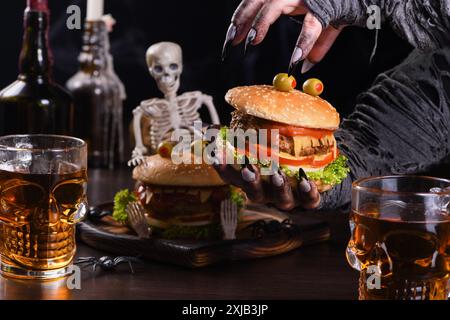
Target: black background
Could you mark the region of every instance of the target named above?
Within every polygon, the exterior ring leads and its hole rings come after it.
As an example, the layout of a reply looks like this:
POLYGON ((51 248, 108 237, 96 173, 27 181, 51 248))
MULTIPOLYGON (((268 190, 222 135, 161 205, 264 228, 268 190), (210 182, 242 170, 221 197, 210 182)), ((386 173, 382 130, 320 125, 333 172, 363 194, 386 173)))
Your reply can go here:
MULTIPOLYGON (((160 0, 105 0, 105 13, 111 13, 117 21, 111 39, 116 71, 126 86, 128 97, 124 114, 128 122, 131 117, 131 111, 141 100, 160 95, 153 80, 148 73, 145 63, 145 51, 152 44, 159 41, 174 41, 182 46, 184 54, 184 69, 180 91, 200 90, 213 96, 223 123, 228 123, 231 110, 224 101, 223 97, 227 89, 238 85, 270 83, 274 75, 279 72, 286 72, 292 51, 301 27, 286 16, 275 23, 263 44, 253 48, 244 60, 242 46, 235 47, 226 63, 222 63, 220 57, 224 37, 232 14, 239 2, 230 0, 213 1, 209 0, 160 0)), ((330 101, 344 116, 353 110, 357 94, 368 88, 377 74, 394 66, 403 60, 412 48, 397 36, 385 24, 380 32, 378 48, 374 61, 368 63, 375 39, 375 31, 358 28, 346 28, 325 59, 306 75, 295 74, 300 84, 309 77, 319 77, 325 84, 324 98, 330 101)), ((49 0, 52 14, 51 42, 55 58, 54 74, 58 82, 62 84, 77 71, 77 58, 81 45, 81 30, 70 30, 66 28, 67 8, 71 3, 81 6, 83 18, 86 11, 86 0, 49 0)), ((26 0, 3 2, 0 23, 3 48, 0 52, 0 87, 4 87, 17 78, 17 61, 21 46, 23 12, 26 0)))

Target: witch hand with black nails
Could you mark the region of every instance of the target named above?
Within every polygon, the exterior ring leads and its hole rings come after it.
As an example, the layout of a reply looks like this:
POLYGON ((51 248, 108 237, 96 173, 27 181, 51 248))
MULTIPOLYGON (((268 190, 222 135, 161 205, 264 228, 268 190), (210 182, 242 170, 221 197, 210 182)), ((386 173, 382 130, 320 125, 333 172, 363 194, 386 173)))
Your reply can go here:
POLYGON ((263 41, 271 25, 282 15, 289 15, 291 16, 304 15, 303 26, 291 59, 289 74, 301 61, 305 61, 302 68, 302 72, 308 71, 312 66, 323 58, 330 48, 341 31, 343 27, 324 26, 306 4, 307 1, 297 0, 243 0, 234 14, 226 36, 223 51, 222 58, 225 59, 230 46, 235 46, 245 40, 245 51, 247 51, 249 45, 257 45, 263 41))
POLYGON ((251 45, 258 45, 264 40, 270 27, 281 15, 302 16, 301 30, 295 47, 293 51, 289 67, 289 74, 303 61, 301 72, 305 73, 324 58, 343 29, 347 26, 366 27, 373 18, 389 22, 391 26, 399 35, 421 51, 437 48, 448 41, 448 20, 449 8, 447 0, 437 0, 433 2, 418 0, 405 1, 401 0, 243 0, 236 10, 231 20, 224 44, 222 57, 225 58, 231 46, 236 46, 245 40, 245 50, 251 45), (373 16, 375 7, 381 11, 379 17, 373 16))
POLYGON ((264 179, 259 169, 256 165, 247 163, 238 171, 235 166, 229 164, 225 164, 221 161, 216 159, 214 166, 217 171, 223 180, 228 183, 243 189, 250 201, 255 203, 272 204, 282 210, 291 210, 295 208, 313 209, 318 207, 320 200, 320 194, 315 183, 308 180, 304 172, 301 173, 301 177, 296 184, 292 185, 285 173, 280 170, 264 179))
POLYGON ((282 172, 277 172, 264 181, 255 165, 248 165, 239 171, 229 165, 216 163, 216 169, 226 181, 241 187, 247 192, 250 198, 259 202, 272 203, 285 210, 296 207, 337 209, 350 203, 352 182, 361 177, 398 174, 425 174, 450 178, 450 36, 450 8, 447 0, 424 1, 417 0, 243 0, 235 12, 225 40, 223 57, 227 51, 245 40, 246 46, 259 44, 265 37, 270 26, 282 15, 305 15, 301 31, 290 62, 290 73, 303 60, 302 72, 306 72, 323 58, 345 26, 366 26, 371 13, 370 8, 376 6, 380 12, 380 20, 389 23, 396 33, 410 43, 415 49, 403 63, 379 76, 371 88, 360 95, 353 112, 341 125, 335 133, 337 149, 348 159, 350 174, 342 182, 326 192, 319 194, 316 185, 303 178, 296 187, 286 183, 286 175, 282 172))

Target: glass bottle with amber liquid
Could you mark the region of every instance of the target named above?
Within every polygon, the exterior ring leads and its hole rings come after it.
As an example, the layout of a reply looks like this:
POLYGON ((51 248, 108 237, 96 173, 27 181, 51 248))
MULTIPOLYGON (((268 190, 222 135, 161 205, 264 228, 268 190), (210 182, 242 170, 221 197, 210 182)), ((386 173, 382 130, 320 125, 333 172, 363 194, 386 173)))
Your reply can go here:
POLYGON ((17 134, 54 134, 71 135, 73 127, 73 106, 71 96, 65 89, 54 82, 52 75, 53 58, 48 40, 49 22, 48 0, 27 0, 27 6, 24 16, 24 33, 22 49, 19 60, 19 75, 17 80, 0 92, 0 135, 17 134))
POLYGON ((124 156, 123 100, 127 97, 124 87, 114 70, 112 56, 109 51, 110 47, 107 23, 113 24, 113 18, 106 15, 103 19, 95 20, 86 20, 84 30, 82 51, 79 56, 80 70, 67 82, 66 86, 74 97, 75 109, 75 135, 88 142, 89 167, 112 168, 125 161, 124 156))

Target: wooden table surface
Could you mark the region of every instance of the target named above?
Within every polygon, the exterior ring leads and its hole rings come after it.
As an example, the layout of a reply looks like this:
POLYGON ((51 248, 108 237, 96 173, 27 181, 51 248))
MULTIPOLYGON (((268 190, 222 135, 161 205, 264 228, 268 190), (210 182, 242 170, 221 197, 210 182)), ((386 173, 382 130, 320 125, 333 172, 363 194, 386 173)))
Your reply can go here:
MULTIPOLYGON (((81 280, 81 289, 69 290, 65 279, 46 282, 22 281, 0 278, 0 300, 9 299, 180 299, 356 299, 358 295, 357 291, 358 273, 350 268, 346 262, 344 250, 349 236, 347 215, 342 213, 301 213, 321 218, 329 222, 331 227, 332 238, 329 242, 302 248, 290 253, 280 256, 192 270, 174 266, 151 262, 134 264, 135 274, 128 273, 128 267, 124 264, 117 271, 107 272, 99 270, 82 269, 81 280)), ((133 186, 130 169, 120 169, 112 172, 104 170, 89 170, 89 200, 91 205, 112 201, 113 194, 119 189, 133 186)), ((79 242, 77 256, 94 256, 99 257, 108 254, 91 248, 79 242)))

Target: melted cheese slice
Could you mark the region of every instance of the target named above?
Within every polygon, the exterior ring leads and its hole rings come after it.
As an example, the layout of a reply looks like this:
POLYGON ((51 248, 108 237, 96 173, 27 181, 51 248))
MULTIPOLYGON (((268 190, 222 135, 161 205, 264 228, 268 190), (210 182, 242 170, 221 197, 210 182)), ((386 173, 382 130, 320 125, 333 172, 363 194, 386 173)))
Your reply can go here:
POLYGON ((293 138, 294 146, 294 152, 296 156, 300 155, 301 151, 306 148, 315 147, 317 147, 321 145, 336 145, 334 135, 330 134, 325 136, 321 139, 320 140, 312 137, 304 136, 295 136, 291 138, 293 138))
POLYGON ((299 155, 302 149, 309 147, 311 147, 311 137, 303 136, 295 136, 294 138, 293 136, 294 147, 294 151, 295 155, 299 155))

